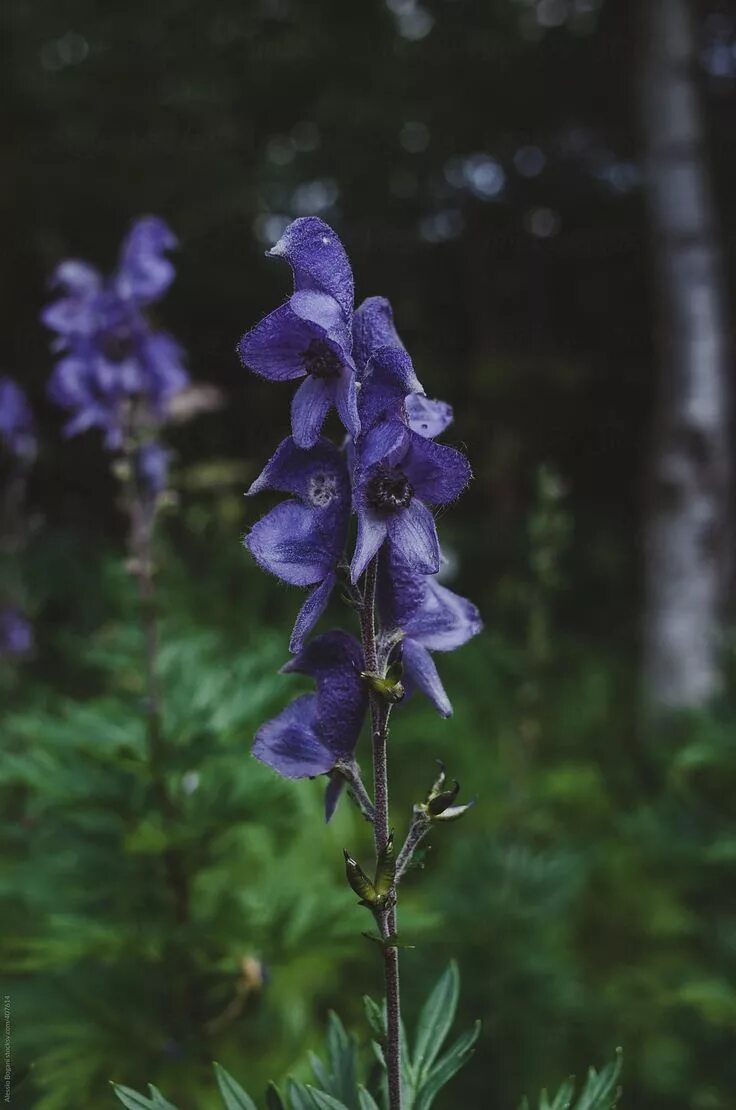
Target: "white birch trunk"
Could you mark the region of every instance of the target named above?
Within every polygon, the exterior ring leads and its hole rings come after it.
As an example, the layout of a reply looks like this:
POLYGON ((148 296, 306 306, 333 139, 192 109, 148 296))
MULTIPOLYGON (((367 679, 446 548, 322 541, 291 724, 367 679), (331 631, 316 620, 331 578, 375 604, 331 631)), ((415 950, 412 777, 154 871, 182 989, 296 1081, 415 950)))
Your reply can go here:
POLYGON ((715 209, 705 157, 705 138, 696 85, 693 28, 688 0, 647 0, 649 8, 645 40, 643 93, 647 184, 656 282, 660 301, 659 357, 660 368, 646 540, 646 604, 644 641, 646 691, 651 704, 669 709, 705 704, 720 687, 719 651, 729 557, 730 525, 729 359, 722 273, 715 209))

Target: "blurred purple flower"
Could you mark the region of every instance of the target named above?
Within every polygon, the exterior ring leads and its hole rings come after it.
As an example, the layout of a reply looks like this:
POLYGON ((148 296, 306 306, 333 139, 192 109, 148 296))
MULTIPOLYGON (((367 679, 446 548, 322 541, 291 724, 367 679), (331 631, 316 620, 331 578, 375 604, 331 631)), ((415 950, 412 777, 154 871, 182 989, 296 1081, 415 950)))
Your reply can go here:
POLYGON ((433 515, 427 505, 442 506, 458 497, 470 479, 471 471, 466 457, 453 448, 437 444, 413 431, 398 419, 378 424, 369 431, 359 446, 354 472, 354 503, 358 517, 357 542, 351 566, 351 576, 354 583, 387 539, 392 552, 414 572, 426 574, 437 573, 440 561, 439 544, 433 515))
POLYGON ((0 382, 0 438, 10 453, 19 458, 29 460, 35 455, 36 447, 35 427, 32 413, 24 392, 10 377, 1 377, 0 382))
POLYGON ((170 451, 161 444, 155 441, 150 441, 141 445, 136 452, 135 461, 136 477, 145 494, 151 499, 155 499, 166 488, 170 456, 170 451))
POLYGON ((60 352, 49 386, 49 395, 57 404, 73 413, 64 430, 70 436, 95 426, 104 430, 106 446, 117 450, 123 441, 125 404, 129 399, 143 400, 149 419, 163 420, 169 399, 189 382, 180 347, 169 333, 153 330, 142 309, 162 296, 174 278, 174 267, 164 252, 176 245, 176 239, 163 221, 153 216, 136 221, 122 246, 118 269, 106 282, 93 267, 74 259, 60 263, 53 280, 61 295, 43 310, 42 321, 57 334, 55 349, 60 352))
POLYGON ((295 585, 313 587, 297 617, 290 643, 290 650, 299 651, 305 637, 325 609, 336 580, 336 568, 345 548, 350 510, 350 484, 344 457, 334 444, 321 437, 311 449, 301 449, 290 436, 283 441, 261 474, 249 488, 248 496, 270 489, 292 494, 292 498, 279 504, 255 524, 245 539, 245 545, 261 566, 282 580, 295 585))
POLYGON ((265 378, 276 382, 304 378, 292 400, 291 421, 294 440, 301 447, 310 447, 316 443, 329 409, 334 406, 348 432, 355 438, 360 430, 357 406, 356 369, 352 358, 353 276, 344 247, 333 230, 318 217, 305 217, 293 221, 268 255, 285 257, 291 266, 294 278, 294 292, 287 302, 268 315, 239 341, 238 352, 244 366, 265 378))
POLYGON ((30 623, 20 610, 13 606, 8 606, 0 611, 0 658, 19 657, 29 654, 33 647, 33 630, 30 623))
POLYGON ((284 777, 296 779, 330 773, 338 762, 352 757, 364 719, 368 702, 367 688, 360 676, 363 669, 362 649, 356 640, 345 632, 334 630, 317 637, 283 667, 282 672, 306 674, 316 681, 318 692, 299 696, 276 717, 258 729, 252 751, 254 756, 271 767, 284 777))

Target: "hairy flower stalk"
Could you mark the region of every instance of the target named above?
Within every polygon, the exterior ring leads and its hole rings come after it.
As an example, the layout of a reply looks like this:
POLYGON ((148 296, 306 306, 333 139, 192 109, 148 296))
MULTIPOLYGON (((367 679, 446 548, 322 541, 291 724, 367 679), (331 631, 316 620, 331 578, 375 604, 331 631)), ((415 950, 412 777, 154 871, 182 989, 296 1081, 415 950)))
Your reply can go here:
POLYGON ((425 694, 443 717, 453 712, 431 653, 457 649, 482 628, 477 608, 435 581, 442 560, 433 511, 458 497, 470 478, 470 466, 459 450, 434 442, 453 421, 450 405, 427 398, 394 326, 390 305, 384 298, 370 297, 354 310, 353 276, 345 250, 333 230, 318 218, 294 220, 270 254, 288 260, 295 280, 292 297, 243 336, 237 349, 245 367, 274 382, 301 381, 291 403, 291 429, 247 494, 276 491, 288 496, 250 528, 244 543, 259 565, 283 581, 309 590, 295 622, 289 646, 294 656, 281 670, 312 677, 317 690, 299 696, 257 731, 252 753, 281 775, 292 779, 326 777, 325 816, 330 820, 345 784, 364 817, 374 825, 375 879, 345 850, 346 880, 376 921, 384 964, 387 1022, 384 1048, 389 1110, 401 1108, 401 1030, 396 886, 411 864, 413 853, 434 822, 460 817, 469 807, 453 805, 459 786, 444 789, 444 769, 424 802, 416 804, 407 837, 396 861, 390 824, 387 751, 390 719, 414 690, 425 694), (338 629, 308 638, 327 607, 339 581, 341 597, 360 618, 360 641, 338 629), (363 783, 355 753, 367 711, 370 715, 374 795, 372 801, 363 783), (324 435, 323 427, 332 408, 345 429, 340 447, 324 435), (352 556, 348 551, 351 516, 357 524, 352 556))
MULTIPOLYGON (((375 690, 371 690, 370 699, 375 816, 373 824, 376 861, 380 860, 386 851, 389 838, 389 789, 387 752, 388 728, 391 706, 375 690)), ((400 1110, 401 1102, 400 1067, 400 996, 398 948, 394 945, 384 944, 383 948, 387 1025, 386 1060, 390 1110, 400 1110)), ((368 565, 364 577, 361 627, 364 656, 367 672, 375 675, 380 674, 376 640, 376 592, 379 556, 377 554, 368 565)), ((380 937, 386 942, 397 934, 396 893, 395 885, 390 890, 383 906, 374 910, 380 937)))

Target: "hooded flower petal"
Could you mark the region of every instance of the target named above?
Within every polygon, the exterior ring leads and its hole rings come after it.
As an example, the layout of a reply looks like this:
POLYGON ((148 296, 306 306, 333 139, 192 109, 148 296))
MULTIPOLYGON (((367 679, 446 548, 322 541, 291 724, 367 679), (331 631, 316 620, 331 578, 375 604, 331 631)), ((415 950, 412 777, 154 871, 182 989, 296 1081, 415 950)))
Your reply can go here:
POLYGON ((282 669, 284 673, 297 672, 311 676, 317 682, 317 704, 314 720, 314 729, 320 739, 333 753, 333 762, 352 755, 364 719, 368 703, 367 688, 360 676, 364 667, 362 650, 355 638, 340 630, 333 630, 311 640, 300 653, 286 663, 282 669))
POLYGON ((368 564, 382 546, 388 534, 388 525, 385 519, 366 509, 359 511, 356 544, 351 564, 351 579, 354 584, 366 568, 368 564))
POLYGON ((360 392, 359 410, 362 429, 366 431, 380 422, 390 422, 403 421, 405 414, 405 402, 408 395, 421 388, 408 353, 402 348, 381 347, 374 352, 367 366, 360 392))
POLYGON ((438 400, 431 400, 421 393, 416 392, 407 397, 405 405, 408 422, 411 430, 426 438, 433 439, 442 433, 453 421, 453 409, 448 403, 438 400))
POLYGON ((420 643, 432 651, 451 651, 461 646, 481 631, 483 626, 479 611, 471 601, 456 594, 440 584, 432 577, 425 581, 424 597, 421 605, 402 626, 407 636, 420 643))
POLYGON ((242 337, 238 345, 238 352, 244 367, 269 380, 282 381, 302 377, 306 374, 305 355, 311 344, 326 340, 325 330, 320 326, 297 315, 288 302, 267 316, 242 337))
POLYGON ((372 355, 381 347, 405 349, 395 327, 390 303, 386 298, 375 296, 365 299, 355 312, 353 318, 353 353, 358 373, 362 376, 372 355))
POLYGON ((411 483, 416 496, 431 504, 444 505, 458 497, 470 480, 472 472, 465 456, 454 448, 438 444, 414 432, 410 432, 408 448, 401 464, 411 483))
POLYGON ((339 416, 344 426, 354 440, 358 438, 361 428, 358 406, 358 392, 355 374, 350 368, 344 367, 335 385, 335 405, 339 416))
POLYGON ((383 622, 386 627, 404 629, 422 604, 424 600, 427 582, 433 580, 415 570, 389 545, 386 555, 380 560, 378 580, 378 602, 383 622))
POLYGON ((278 716, 262 725, 256 734, 252 752, 255 757, 272 768, 284 777, 296 779, 328 773, 334 765, 335 760, 333 754, 316 732, 314 725, 318 698, 313 693, 296 698, 278 716))
POLYGON ((293 271, 295 291, 314 290, 329 294, 340 306, 347 317, 352 315, 354 300, 354 286, 351 268, 345 249, 335 232, 323 221, 317 217, 306 217, 295 220, 287 227, 282 236, 268 254, 287 258, 293 271))
POLYGON ((165 256, 165 252, 177 247, 177 238, 162 219, 152 216, 139 219, 133 225, 122 246, 120 261, 115 281, 115 288, 121 297, 134 299, 143 305, 162 297, 174 279, 176 271, 171 261, 165 256))
POLYGON ((308 376, 300 385, 293 397, 291 408, 291 422, 294 440, 300 447, 309 448, 317 442, 325 419, 334 399, 334 384, 330 381, 311 376, 308 376))
POLYGON ((388 521, 388 535, 392 547, 408 566, 421 573, 432 574, 439 570, 440 560, 439 542, 434 519, 431 512, 415 497, 406 508, 390 517, 388 521))
POLYGON ((309 586, 320 582, 333 570, 335 557, 332 545, 334 541, 330 531, 320 527, 320 522, 313 509, 293 500, 288 500, 275 507, 254 525, 244 541, 246 547, 262 567, 284 581, 299 586, 309 586))
POLYGON ((407 428, 397 419, 385 422, 381 422, 370 429, 362 438, 358 452, 360 465, 363 471, 367 471, 370 467, 385 461, 390 465, 396 463, 405 454, 409 433, 407 428))
POLYGON ((412 684, 417 686, 429 699, 443 717, 449 717, 452 713, 452 707, 442 683, 433 660, 426 648, 416 641, 411 639, 405 639, 402 645, 402 656, 404 667, 405 680, 408 690, 412 684))
POLYGON ((336 582, 336 574, 328 573, 322 582, 315 587, 309 594, 297 616, 289 643, 289 650, 294 653, 300 652, 306 637, 313 628, 326 607, 336 582))
POLYGON ((95 300, 102 286, 102 280, 97 270, 82 261, 76 260, 66 260, 57 267, 52 278, 52 285, 63 292, 61 296, 42 310, 41 319, 47 327, 65 337, 74 334, 89 334, 96 325, 95 300))

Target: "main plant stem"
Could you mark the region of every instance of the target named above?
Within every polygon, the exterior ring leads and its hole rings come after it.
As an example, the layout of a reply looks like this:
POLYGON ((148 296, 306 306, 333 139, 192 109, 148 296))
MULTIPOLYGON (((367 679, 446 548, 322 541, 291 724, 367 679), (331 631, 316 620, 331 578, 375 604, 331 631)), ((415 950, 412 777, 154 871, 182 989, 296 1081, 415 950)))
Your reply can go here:
MULTIPOLYGON (((390 709, 375 692, 370 692, 374 786, 374 841, 377 860, 385 848, 389 837, 389 800, 387 758, 388 723, 390 709)), ((398 948, 389 944, 383 948, 387 1019, 386 1061, 390 1110, 401 1110, 400 1055, 400 1004, 398 948)), ((361 625, 365 667, 369 674, 378 674, 378 658, 376 638, 376 587, 378 560, 377 555, 368 566, 365 576, 361 625)), ((376 919, 382 937, 386 940, 396 934, 395 892, 387 907, 376 911, 376 919)))

